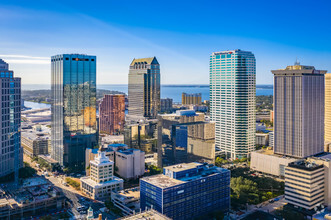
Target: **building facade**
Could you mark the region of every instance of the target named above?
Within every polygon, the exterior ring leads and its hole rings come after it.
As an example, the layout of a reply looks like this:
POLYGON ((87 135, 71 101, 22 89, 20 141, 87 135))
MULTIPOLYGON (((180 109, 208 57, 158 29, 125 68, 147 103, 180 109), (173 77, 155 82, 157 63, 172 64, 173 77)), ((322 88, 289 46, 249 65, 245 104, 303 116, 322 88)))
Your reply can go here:
POLYGON ((284 178, 285 176, 285 168, 289 163, 297 161, 298 159, 292 157, 288 157, 280 155, 274 154, 273 150, 269 149, 262 149, 260 150, 251 152, 251 156, 250 169, 255 171, 274 176, 278 178, 284 178))
POLYGON ((126 149, 124 150, 120 150, 116 151, 115 156, 115 161, 116 167, 119 169, 115 172, 124 179, 135 179, 141 176, 145 173, 145 152, 142 151, 138 149, 126 149))
POLYGON ((331 143, 331 73, 327 73, 329 74, 325 74, 325 130, 324 128, 325 134, 325 142, 327 143, 331 143))
POLYGON ((278 154, 291 156, 299 158, 303 158, 314 155, 324 151, 324 107, 325 103, 324 95, 325 91, 324 82, 324 75, 327 71, 317 70, 312 66, 305 66, 295 63, 295 65, 286 67, 286 69, 275 70, 271 71, 274 75, 274 152, 278 154))
POLYGON ((15 174, 15 181, 18 181, 18 171, 23 165, 23 151, 21 147, 21 134, 20 130, 21 126, 21 78, 14 77, 14 72, 8 69, 9 67, 7 63, 0 59, 0 93, 1 103, 0 132, 1 136, 0 147, 0 177, 5 176, 14 172, 15 174))
POLYGON ((142 210, 148 209, 152 208, 161 213, 174 220, 189 219, 205 215, 216 210, 227 212, 230 207, 230 171, 210 165, 205 165, 197 163, 191 163, 187 164, 179 164, 175 166, 164 167, 163 174, 147 177, 140 179, 140 205, 142 210))
POLYGON ((285 170, 285 198, 286 202, 305 209, 310 210, 314 209, 317 206, 324 204, 325 196, 325 183, 326 179, 325 174, 325 169, 323 165, 317 164, 312 162, 304 161, 300 160, 300 161, 289 163, 285 170))
POLYGON ((269 146, 269 133, 256 133, 256 145, 261 146, 269 146))
POLYGON ((228 158, 238 158, 247 157, 250 152, 254 150, 255 146, 255 116, 256 103, 255 99, 256 93, 256 65, 254 53, 238 50, 215 52, 210 56, 210 108, 211 120, 215 122, 215 142, 216 146, 224 150, 228 158))
POLYGON ((173 99, 169 98, 164 98, 166 99, 161 99, 161 105, 160 109, 162 110, 160 110, 163 114, 164 112, 168 113, 171 113, 173 110, 173 99))
POLYGON ((269 148, 270 146, 273 150, 274 146, 274 132, 272 131, 273 132, 269 132, 269 148))
POLYGON ((60 55, 52 56, 51 60, 52 84, 52 141, 52 150, 51 154, 52 158, 56 160, 63 166, 68 167, 73 170, 83 170, 85 162, 85 149, 88 147, 93 147, 97 145, 97 140, 96 103, 96 57, 92 56, 76 54, 64 54, 60 55))
POLYGON ((160 110, 160 66, 155 56, 151 58, 134 59, 130 65, 128 84, 128 100, 129 104, 128 109, 128 116, 135 118, 147 118, 156 119, 157 114, 160 110))
POLYGON ((98 199, 103 200, 107 199, 111 197, 111 191, 118 191, 123 189, 123 180, 113 175, 114 173, 114 162, 110 161, 108 157, 106 157, 105 152, 99 151, 97 157, 92 161, 90 161, 90 177, 83 177, 80 179, 81 183, 81 189, 83 193, 94 199, 98 199))
POLYGON ((157 150, 157 120, 153 119, 151 120, 140 120, 139 122, 131 123, 126 123, 124 130, 124 143, 130 147, 131 148, 139 149, 140 150, 146 152, 144 153, 149 153, 156 152, 157 150))
POLYGON ((21 133, 21 144, 23 148, 23 153, 31 157, 35 157, 39 155, 45 155, 50 153, 51 141, 51 137, 50 135, 51 129, 45 126, 40 125, 36 125, 34 126, 25 126, 27 127, 22 126, 21 133))
POLYGON ((201 93, 194 93, 192 94, 182 93, 182 105, 201 105, 202 102, 201 93))
POLYGON ((115 94, 117 95, 105 95, 101 101, 99 105, 99 132, 108 134, 113 135, 119 134, 123 132, 125 120, 125 95, 119 94, 115 94))

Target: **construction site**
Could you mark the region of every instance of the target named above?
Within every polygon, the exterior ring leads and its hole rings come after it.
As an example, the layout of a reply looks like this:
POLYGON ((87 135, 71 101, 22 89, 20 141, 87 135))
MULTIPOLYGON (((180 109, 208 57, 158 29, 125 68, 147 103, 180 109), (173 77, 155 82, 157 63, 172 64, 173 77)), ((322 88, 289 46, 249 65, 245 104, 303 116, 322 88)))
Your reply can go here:
POLYGON ((63 209, 65 205, 65 198, 63 194, 59 189, 54 187, 49 181, 42 177, 33 177, 24 180, 22 185, 18 188, 14 185, 0 185, 0 219, 2 220, 31 218, 31 216, 37 216, 41 214, 47 213, 51 213, 52 211, 59 210, 63 209))

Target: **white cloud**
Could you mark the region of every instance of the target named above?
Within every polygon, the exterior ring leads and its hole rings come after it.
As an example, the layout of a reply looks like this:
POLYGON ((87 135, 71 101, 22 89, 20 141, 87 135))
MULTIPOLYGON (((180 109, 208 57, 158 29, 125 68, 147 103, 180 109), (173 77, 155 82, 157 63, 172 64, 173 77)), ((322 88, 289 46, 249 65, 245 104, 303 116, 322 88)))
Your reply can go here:
POLYGON ((12 64, 50 64, 50 58, 48 57, 38 57, 22 55, 1 55, 0 53, 0 58, 4 59, 7 63, 12 64))

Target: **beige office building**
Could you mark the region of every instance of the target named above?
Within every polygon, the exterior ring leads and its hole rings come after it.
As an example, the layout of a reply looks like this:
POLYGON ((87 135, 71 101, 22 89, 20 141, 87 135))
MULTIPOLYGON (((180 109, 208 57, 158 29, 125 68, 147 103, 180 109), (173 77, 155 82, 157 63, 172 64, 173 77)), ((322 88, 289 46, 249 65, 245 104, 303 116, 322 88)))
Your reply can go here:
POLYGON ((289 164, 285 169, 285 199, 288 203, 305 209, 310 210, 325 203, 326 188, 325 187, 328 180, 325 175, 326 171, 324 165, 317 163, 313 161, 300 160, 289 164))
POLYGON ((193 94, 182 93, 182 105, 201 105, 202 102, 201 93, 197 93, 193 94))
POLYGON ((300 158, 303 158, 314 155, 324 151, 324 108, 325 102, 324 95, 325 91, 324 87, 325 71, 316 69, 312 66, 304 66, 297 63, 292 66, 288 66, 284 69, 277 70, 273 70, 274 78, 274 153, 284 155, 300 158))
POLYGON ((329 74, 325 74, 325 141, 326 143, 330 143, 331 141, 331 73, 327 73, 329 74))

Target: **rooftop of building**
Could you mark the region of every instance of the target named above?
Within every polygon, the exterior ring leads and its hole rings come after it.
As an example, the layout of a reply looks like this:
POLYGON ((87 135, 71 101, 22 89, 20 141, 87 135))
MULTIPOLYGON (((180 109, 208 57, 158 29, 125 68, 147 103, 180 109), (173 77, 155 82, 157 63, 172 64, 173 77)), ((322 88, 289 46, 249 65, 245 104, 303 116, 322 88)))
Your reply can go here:
POLYGON ((194 162, 190 163, 185 163, 169 166, 163 168, 174 172, 178 172, 190 169, 196 168, 200 166, 202 166, 202 164, 201 163, 194 162))
POLYGON ((156 58, 157 57, 151 57, 147 58, 137 58, 139 59, 134 58, 130 65, 131 66, 133 66, 135 64, 149 64, 149 65, 153 63, 154 64, 158 64, 158 62, 156 58))
POLYGON ((289 167, 295 168, 308 171, 312 171, 317 170, 324 167, 325 166, 317 164, 314 162, 310 162, 306 160, 297 160, 299 161, 292 162, 288 164, 288 168, 289 167))
POLYGON ((50 133, 51 133, 50 129, 45 126, 44 126, 39 129, 31 128, 25 128, 27 129, 22 128, 21 132, 22 136, 28 139, 33 140, 50 139, 51 137, 50 133))
POLYGON ((196 96, 201 97, 201 93, 187 93, 183 92, 182 95, 191 96, 196 96))
POLYGON ((107 146, 112 147, 129 147, 125 144, 119 143, 112 143, 114 144, 110 144, 107 146))
POLYGON ((270 147, 269 147, 265 149, 261 149, 257 151, 251 152, 254 153, 258 153, 266 155, 268 155, 276 157, 290 160, 297 159, 297 158, 287 156, 278 154, 275 154, 272 148, 270 147))
POLYGON ((231 54, 241 52, 248 53, 252 53, 248 51, 244 51, 239 49, 234 49, 236 50, 230 50, 217 52, 213 52, 212 55, 216 55, 227 54, 231 54))
POLYGON ((98 156, 93 159, 95 160, 90 161, 90 163, 96 166, 101 165, 103 166, 108 164, 111 165, 115 163, 112 160, 111 162, 109 158, 105 156, 105 152, 103 151, 98 151, 98 156))
POLYGON ((103 144, 109 143, 108 144, 116 142, 118 143, 119 142, 124 142, 124 135, 110 135, 100 134, 101 138, 102 145, 103 144))
POLYGON ((229 172, 229 170, 223 168, 217 167, 211 164, 203 164, 194 162, 192 163, 180 164, 173 166, 164 167, 165 171, 167 169, 172 171, 174 172, 178 172, 187 170, 197 168, 197 172, 195 173, 191 173, 182 178, 174 179, 162 174, 143 178, 145 181, 162 188, 166 188, 192 181, 209 176, 217 174, 224 172, 229 172))
POLYGON ((129 149, 118 150, 117 152, 120 153, 127 155, 135 154, 133 153, 135 152, 144 152, 138 149, 131 148, 129 149))
POLYGON ((159 175, 155 175, 147 177, 142 178, 141 180, 143 180, 153 185, 155 185, 161 188, 166 188, 174 186, 185 183, 184 181, 179 180, 172 178, 169 177, 162 174, 157 174, 159 175))
POLYGON ((274 74, 311 74, 326 74, 327 71, 325 70, 316 70, 314 66, 301 65, 297 60, 294 65, 290 65, 288 66, 284 69, 272 70, 271 72, 274 74))
POLYGON ((313 156, 312 158, 316 158, 328 161, 331 161, 331 153, 329 152, 323 152, 319 154, 313 156))
POLYGON ((171 218, 169 218, 162 214, 152 209, 141 213, 139 213, 132 215, 120 218, 118 219, 121 220, 125 220, 123 219, 130 220, 171 220, 171 218))
POLYGON ((92 187, 96 187, 96 188, 105 186, 110 185, 116 184, 122 182, 124 182, 124 180, 118 177, 114 176, 113 175, 113 179, 111 180, 100 183, 98 183, 93 180, 88 176, 84 176, 86 177, 81 177, 80 180, 81 181, 92 187))
POLYGON ((139 187, 134 187, 136 188, 132 188, 123 190, 116 192, 115 191, 112 195, 113 197, 113 195, 117 197, 117 199, 121 200, 122 202, 126 203, 139 200, 140 198, 140 191, 139 187))

